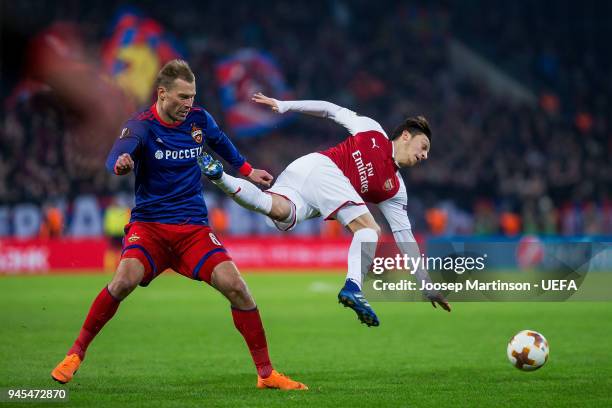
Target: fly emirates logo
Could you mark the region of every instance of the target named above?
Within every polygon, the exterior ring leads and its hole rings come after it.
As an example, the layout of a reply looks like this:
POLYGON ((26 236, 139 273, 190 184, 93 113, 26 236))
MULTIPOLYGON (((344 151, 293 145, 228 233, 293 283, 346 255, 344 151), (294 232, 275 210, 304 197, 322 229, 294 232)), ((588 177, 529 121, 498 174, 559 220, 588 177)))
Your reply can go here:
POLYGON ((166 158, 166 160, 170 159, 177 160, 184 159, 195 158, 203 154, 203 148, 201 145, 200 147, 178 150, 157 150, 155 153, 155 158, 159 160, 166 158))
POLYGON ((360 182, 360 192, 365 193, 369 191, 368 184, 368 178, 374 176, 374 170, 371 162, 366 163, 364 164, 362 156, 360 151, 357 150, 351 154, 356 164, 360 182))

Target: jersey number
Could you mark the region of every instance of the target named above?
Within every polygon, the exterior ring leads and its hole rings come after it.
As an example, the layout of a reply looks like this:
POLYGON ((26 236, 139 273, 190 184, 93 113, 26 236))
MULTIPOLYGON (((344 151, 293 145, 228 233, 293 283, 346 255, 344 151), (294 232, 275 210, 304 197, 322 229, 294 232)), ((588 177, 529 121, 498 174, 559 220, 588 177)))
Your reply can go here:
POLYGON ((219 246, 223 246, 222 245, 214 234, 215 233, 209 233, 209 236, 212 242, 217 245, 219 246))

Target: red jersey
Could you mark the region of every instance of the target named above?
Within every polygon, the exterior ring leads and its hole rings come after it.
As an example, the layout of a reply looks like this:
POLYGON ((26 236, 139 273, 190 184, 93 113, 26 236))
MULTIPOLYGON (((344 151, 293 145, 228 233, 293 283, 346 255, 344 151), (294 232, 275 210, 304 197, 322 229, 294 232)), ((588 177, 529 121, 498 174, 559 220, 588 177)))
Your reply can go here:
POLYGON ((333 147, 321 152, 332 160, 341 170, 364 201, 372 203, 379 203, 393 197, 398 191, 400 185, 397 174, 398 168, 393 158, 393 144, 382 132, 375 130, 369 130, 357 133, 333 147))
MULTIPOLYGON (((283 101, 275 100, 279 113, 293 111, 330 119, 345 127, 352 136, 335 146, 319 153, 328 157, 342 172, 349 180, 354 189, 364 201, 376 203, 388 222, 393 234, 412 229, 407 214, 407 191, 402 179, 398 175, 398 169, 393 158, 393 144, 387 137, 385 132, 378 122, 368 117, 359 115, 350 110, 326 101, 307 100, 303 101, 283 101)), ((410 242, 414 239, 410 233, 410 237, 399 237, 406 242, 410 242)))

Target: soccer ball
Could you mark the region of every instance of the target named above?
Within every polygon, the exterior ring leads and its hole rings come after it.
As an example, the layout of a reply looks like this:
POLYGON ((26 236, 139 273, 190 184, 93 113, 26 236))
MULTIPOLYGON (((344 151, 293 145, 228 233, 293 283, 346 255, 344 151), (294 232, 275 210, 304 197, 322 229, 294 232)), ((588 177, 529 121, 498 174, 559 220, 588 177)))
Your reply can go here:
POLYGON ((543 366, 547 361, 549 354, 549 347, 548 342, 544 336, 538 332, 531 330, 523 330, 515 335, 509 342, 507 348, 507 355, 510 362, 517 368, 524 371, 533 371, 543 366))

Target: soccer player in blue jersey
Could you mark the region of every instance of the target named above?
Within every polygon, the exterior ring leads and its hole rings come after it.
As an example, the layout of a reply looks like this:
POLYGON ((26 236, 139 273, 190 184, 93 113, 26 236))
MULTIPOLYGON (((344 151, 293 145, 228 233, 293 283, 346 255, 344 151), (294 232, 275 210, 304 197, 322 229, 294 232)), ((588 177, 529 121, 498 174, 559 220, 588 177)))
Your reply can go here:
POLYGON ((252 182, 268 186, 273 178, 266 171, 252 168, 205 109, 193 105, 195 94, 195 78, 186 61, 174 60, 163 66, 157 77, 157 101, 148 109, 136 114, 127 122, 109 155, 106 164, 108 170, 118 175, 125 175, 134 170, 136 202, 131 214, 131 221, 125 228, 121 260, 112 280, 96 297, 77 338, 64 359, 51 373, 53 379, 61 383, 69 382, 84 359, 88 346, 101 329, 114 315, 120 304, 138 285, 145 286, 166 269, 170 268, 191 279, 206 282, 223 294, 229 300, 235 326, 245 339, 258 373, 257 388, 308 389, 304 384, 292 380, 274 370, 270 361, 265 333, 256 304, 240 274, 226 250, 208 225, 207 212, 202 190, 200 169, 196 159, 203 154, 204 142, 252 182))

